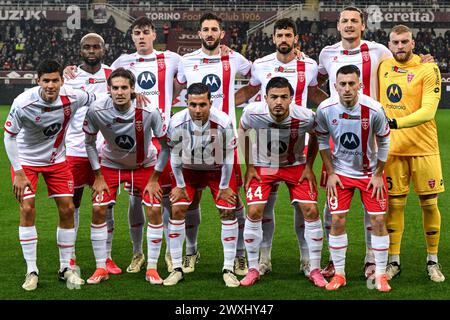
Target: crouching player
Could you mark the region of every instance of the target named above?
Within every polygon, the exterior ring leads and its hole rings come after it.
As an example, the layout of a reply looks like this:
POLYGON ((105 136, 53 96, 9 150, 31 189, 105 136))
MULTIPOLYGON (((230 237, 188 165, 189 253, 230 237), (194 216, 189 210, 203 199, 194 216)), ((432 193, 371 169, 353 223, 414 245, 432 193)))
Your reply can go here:
POLYGON ((359 69, 353 65, 347 65, 340 68, 336 74, 336 82, 335 86, 338 96, 327 99, 318 106, 316 117, 317 126, 315 130, 318 136, 320 153, 327 172, 327 199, 332 218, 329 246, 332 261, 334 262, 335 274, 331 280, 326 286, 326 290, 336 290, 340 287, 346 285, 345 270, 345 259, 348 243, 347 234, 345 228, 346 218, 355 189, 359 189, 364 207, 370 216, 372 228, 371 240, 375 258, 375 286, 379 291, 386 292, 391 290, 386 277, 386 270, 389 242, 384 216, 387 208, 386 182, 383 172, 389 148, 389 136, 390 132, 388 122, 381 105, 376 101, 368 96, 357 92, 361 87, 359 69), (331 156, 329 141, 330 136, 334 145, 333 153, 331 156))
MULTIPOLYGON (((317 287, 324 287, 327 283, 320 271, 320 262, 323 240, 323 230, 317 206, 317 197, 316 180, 312 168, 314 160, 318 150, 317 140, 313 132, 314 120, 314 114, 311 110, 291 105, 294 91, 288 80, 282 77, 274 77, 267 83, 265 102, 258 102, 252 103, 246 107, 240 121, 240 129, 246 131, 253 128, 256 132, 256 143, 253 144, 251 154, 244 141, 247 169, 245 180, 245 186, 247 202, 249 207, 244 232, 244 237, 249 263, 249 270, 246 276, 240 283, 245 286, 252 286, 260 277, 258 263, 258 256, 262 239, 262 216, 272 187, 276 184, 284 181, 289 189, 291 202, 294 206, 298 206, 305 220, 305 236, 308 246, 311 268, 309 278, 317 287), (308 145, 308 154, 306 159, 303 152, 306 132, 311 133, 308 145)), ((240 135, 246 140, 246 136, 240 135)))
POLYGON ((117 190, 123 181, 131 184, 131 188, 139 190, 146 206, 149 221, 147 230, 148 254, 148 262, 146 276, 146 280, 153 284, 162 284, 162 280, 157 271, 157 261, 159 257, 163 232, 163 227, 159 200, 150 198, 148 193, 144 192, 151 175, 152 179, 162 171, 168 160, 168 151, 161 113, 157 106, 136 108, 135 94, 134 90, 135 78, 131 71, 119 68, 112 72, 108 80, 108 85, 111 90, 111 96, 97 101, 91 106, 87 112, 83 128, 86 135, 86 149, 91 164, 96 176, 93 186, 93 204, 101 209, 94 211, 91 228, 91 237, 94 254, 96 261, 96 269, 93 275, 86 281, 90 284, 96 284, 108 279, 108 272, 106 268, 106 248, 107 234, 106 213, 108 206, 115 203, 117 190), (100 131, 107 142, 104 147, 101 162, 99 164, 96 146, 96 135, 100 131), (156 148, 152 144, 152 132, 159 140, 163 150, 157 160, 156 148))

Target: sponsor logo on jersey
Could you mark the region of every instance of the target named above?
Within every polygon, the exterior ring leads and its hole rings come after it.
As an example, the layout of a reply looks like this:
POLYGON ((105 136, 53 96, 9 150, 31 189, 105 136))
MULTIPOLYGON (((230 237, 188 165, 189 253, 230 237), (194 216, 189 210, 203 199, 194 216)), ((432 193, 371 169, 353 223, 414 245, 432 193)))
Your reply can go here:
POLYGON ((43 131, 44 135, 48 137, 50 137, 56 135, 60 130, 62 125, 60 123, 56 123, 46 127, 43 131))
POLYGON ((413 79, 415 75, 412 73, 408 73, 407 76, 407 82, 410 83, 413 79))
MULTIPOLYGON (((338 125, 338 120, 337 119, 333 119, 331 123, 333 125, 338 125)), ((317 122, 314 123, 317 125, 317 122)))
POLYGON ((35 122, 38 123, 41 121, 41 117, 39 116, 38 115, 35 119, 35 122))
POLYGON ((125 135, 121 135, 121 136, 116 137, 115 142, 119 147, 126 150, 130 150, 134 145, 135 143, 133 138, 129 136, 125 135))
POLYGON ((90 78, 86 80, 86 85, 90 84, 105 83, 106 81, 106 79, 98 79, 94 78, 90 78))
POLYGON ((139 57, 141 58, 136 59, 136 62, 140 63, 145 62, 151 62, 156 60, 156 58, 152 57, 154 58, 145 58, 139 57))
POLYGON ((397 66, 393 66, 392 69, 393 72, 400 73, 407 73, 408 71, 404 69, 400 68, 397 66))
POLYGON ((387 88, 386 93, 386 94, 388 98, 391 102, 396 103, 400 101, 402 97, 402 91, 400 87, 396 84, 392 84, 387 88))
POLYGON ((198 65, 194 65, 193 67, 193 71, 198 71, 198 65))
POLYGON ((435 179, 432 179, 428 180, 428 183, 429 187, 433 189, 435 187, 436 183, 435 179))
MULTIPOLYGON (((357 50, 341 50, 341 55, 355 55, 360 53, 360 49, 355 49, 357 50)), ((364 58, 364 54, 363 52, 363 56, 364 58)), ((337 60, 337 56, 336 59, 334 60, 337 60)), ((365 52, 365 53, 369 54, 366 52, 365 52)))
POLYGON ((156 81, 156 77, 152 72, 146 71, 141 73, 140 73, 137 79, 137 82, 139 86, 143 89, 148 90, 152 88, 155 85, 156 81))
POLYGON ((342 113, 344 114, 340 114, 339 117, 341 119, 355 120, 359 120, 360 118, 360 116, 351 115, 346 113, 342 113))
POLYGON ((275 72, 284 73, 296 73, 297 70, 292 68, 292 69, 281 67, 283 66, 280 66, 275 68, 275 72))
POLYGON ((439 93, 440 92, 440 88, 438 87, 437 86, 434 90, 435 93, 439 93))
POLYGON ((210 90, 211 93, 215 92, 219 90, 221 86, 221 81, 219 77, 217 75, 213 74, 208 74, 203 78, 202 83, 208 86, 210 90))
POLYGON ((206 64, 210 64, 219 63, 221 62, 221 58, 201 58, 200 61, 200 65, 206 64))
POLYGON ((353 150, 357 148, 360 144, 360 140, 357 135, 351 132, 345 132, 340 138, 340 143, 347 149, 353 150))
POLYGON ((369 52, 365 51, 363 52, 362 53, 362 59, 364 62, 368 62, 370 59, 370 57, 369 52))
POLYGON ((275 140, 273 141, 269 141, 267 145, 268 155, 269 156, 273 155, 272 154, 272 152, 278 152, 278 155, 284 154, 287 150, 288 148, 287 144, 283 141, 279 140, 275 140))

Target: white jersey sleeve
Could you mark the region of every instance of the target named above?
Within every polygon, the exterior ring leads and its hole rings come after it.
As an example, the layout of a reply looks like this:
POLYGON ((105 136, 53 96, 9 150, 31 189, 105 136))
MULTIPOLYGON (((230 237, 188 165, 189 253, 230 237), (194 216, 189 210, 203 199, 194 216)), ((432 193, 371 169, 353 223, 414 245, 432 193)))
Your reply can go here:
POLYGON ((258 67, 256 64, 257 61, 254 61, 256 62, 252 64, 251 71, 251 77, 249 83, 250 86, 256 87, 261 85, 261 81, 259 77, 260 76, 260 72, 258 71, 258 67))
POLYGON ((155 137, 158 138, 164 137, 166 135, 164 121, 163 116, 159 108, 156 108, 151 114, 151 125, 152 131, 155 137))
POLYGON ((5 123, 4 130, 8 133, 12 135, 17 135, 20 131, 22 127, 22 109, 19 104, 16 98, 13 102, 9 113, 7 119, 5 123))
POLYGON ((181 84, 186 84, 187 82, 187 80, 185 72, 185 68, 183 62, 183 58, 181 58, 178 63, 178 72, 176 77, 177 81, 181 84))
POLYGON ((252 63, 239 53, 234 53, 237 57, 237 71, 240 75, 245 76, 249 75, 249 74, 251 71, 252 67, 252 63))

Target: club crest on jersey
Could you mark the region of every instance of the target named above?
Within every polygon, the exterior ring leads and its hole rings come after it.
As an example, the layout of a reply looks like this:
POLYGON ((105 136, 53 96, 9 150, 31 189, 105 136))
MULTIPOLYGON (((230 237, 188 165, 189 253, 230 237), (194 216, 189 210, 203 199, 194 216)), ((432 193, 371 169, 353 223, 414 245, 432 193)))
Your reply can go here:
POLYGON ((136 128, 138 132, 141 132, 143 128, 143 124, 141 120, 137 120, 135 126, 136 124, 136 128))
POLYGON ((70 107, 66 106, 64 106, 64 115, 68 117, 69 115, 70 117, 71 111, 70 107))
POLYGON ((203 84, 208 86, 210 90, 211 93, 218 91, 221 86, 221 81, 219 77, 217 75, 213 74, 207 74, 202 80, 202 82, 203 84))
POLYGON ((384 210, 386 210, 386 199, 382 199, 378 201, 379 204, 381 209, 384 210))
POLYGON ((72 180, 68 180, 70 181, 67 181, 68 187, 70 191, 73 191, 74 186, 74 182, 72 180))
POLYGON ((156 81, 156 77, 152 72, 146 71, 141 73, 140 73, 137 79, 137 82, 139 86, 143 89, 148 90, 152 88, 155 85, 156 81))
POLYGON ((407 82, 410 83, 413 79, 415 75, 412 73, 408 73, 407 76, 407 82))
POLYGON ((121 149, 129 150, 132 149, 135 143, 133 138, 129 136, 125 135, 121 135, 121 136, 116 137, 115 142, 121 149))
POLYGON ((315 200, 316 196, 316 193, 314 192, 309 192, 309 196, 311 200, 315 200))
POLYGON ((271 79, 272 77, 272 73, 269 73, 266 75, 266 79, 271 79))
POLYGON ((299 71, 297 75, 298 81, 303 82, 305 81, 305 72, 303 71, 299 71))
POLYGON ((362 128, 365 130, 367 130, 369 127, 369 120, 368 118, 365 118, 361 119, 362 128))
POLYGON ((60 130, 62 125, 59 123, 55 123, 47 127, 43 130, 43 134, 48 137, 50 137, 56 135, 60 130))
POLYGON ((363 52, 362 53, 362 58, 364 62, 368 62, 370 59, 370 57, 369 52, 365 51, 363 52))
POLYGON ((198 71, 198 65, 194 65, 193 67, 193 71, 198 71))
POLYGON ((435 179, 432 179, 428 180, 428 183, 429 187, 433 189, 435 187, 436 183, 435 179))
POLYGON ((161 70, 165 69, 165 65, 164 58, 160 57, 162 58, 159 58, 157 59, 158 69, 161 70))
POLYGON ((223 61, 223 70, 225 71, 229 71, 230 69, 230 65, 229 61, 223 61))

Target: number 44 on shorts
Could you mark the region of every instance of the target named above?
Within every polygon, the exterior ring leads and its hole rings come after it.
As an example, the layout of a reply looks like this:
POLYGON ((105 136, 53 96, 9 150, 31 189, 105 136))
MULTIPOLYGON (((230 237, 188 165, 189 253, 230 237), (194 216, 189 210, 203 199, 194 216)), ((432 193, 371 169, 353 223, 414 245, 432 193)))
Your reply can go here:
POLYGON ((253 197, 258 197, 261 201, 262 197, 262 193, 261 186, 258 186, 255 190, 253 194, 252 191, 252 187, 250 187, 248 188, 246 196, 249 201, 253 201, 253 197))

